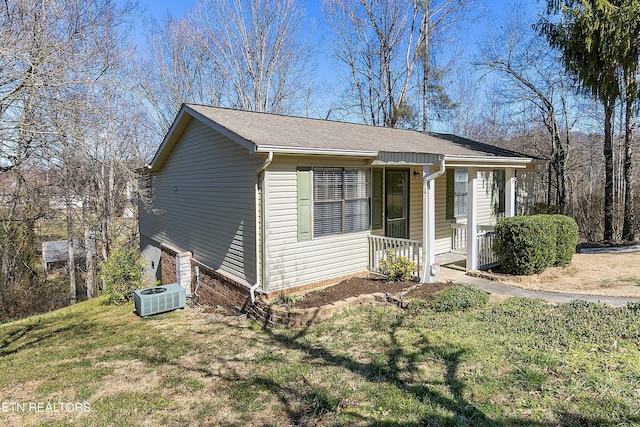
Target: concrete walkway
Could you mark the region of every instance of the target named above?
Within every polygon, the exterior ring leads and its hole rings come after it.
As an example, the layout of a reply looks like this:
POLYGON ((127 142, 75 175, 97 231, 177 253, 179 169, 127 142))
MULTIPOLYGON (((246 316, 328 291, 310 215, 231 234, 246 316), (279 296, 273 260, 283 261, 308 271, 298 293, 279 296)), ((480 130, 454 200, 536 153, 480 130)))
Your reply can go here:
POLYGON ((599 302, 615 306, 624 306, 629 302, 636 301, 640 301, 639 298, 617 297, 571 293, 550 292, 527 290, 497 282, 481 278, 466 275, 464 271, 443 267, 437 277, 438 281, 451 281, 459 283, 474 285, 488 293, 503 296, 515 297, 538 298, 554 303, 567 303, 576 300, 582 300, 592 302, 599 302))

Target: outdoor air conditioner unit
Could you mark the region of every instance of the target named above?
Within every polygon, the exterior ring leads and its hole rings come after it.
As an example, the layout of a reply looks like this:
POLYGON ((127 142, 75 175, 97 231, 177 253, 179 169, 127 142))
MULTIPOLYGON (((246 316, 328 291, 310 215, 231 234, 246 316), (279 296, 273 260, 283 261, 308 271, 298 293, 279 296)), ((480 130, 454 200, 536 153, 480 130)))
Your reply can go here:
POLYGON ((183 287, 177 284, 171 284, 134 291, 134 303, 138 315, 142 317, 156 314, 177 309, 184 308, 186 303, 186 293, 183 287))

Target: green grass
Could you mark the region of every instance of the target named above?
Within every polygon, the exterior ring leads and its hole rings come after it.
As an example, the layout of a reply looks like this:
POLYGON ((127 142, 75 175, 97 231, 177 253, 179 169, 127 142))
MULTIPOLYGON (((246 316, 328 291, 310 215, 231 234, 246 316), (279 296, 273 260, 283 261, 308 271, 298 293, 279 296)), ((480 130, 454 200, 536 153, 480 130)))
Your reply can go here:
POLYGON ((3 412, 3 425, 165 425, 282 426, 293 425, 432 426, 493 425, 498 426, 613 425, 636 425, 640 423, 640 309, 635 307, 619 309, 581 302, 555 306, 536 300, 511 299, 464 311, 436 312, 419 305, 406 312, 392 306, 370 306, 342 314, 301 331, 265 330, 252 322, 241 327, 209 322, 205 314, 197 315, 191 310, 143 319, 133 314, 133 306, 108 307, 99 298, 51 313, 0 326, 0 394, 3 402, 88 402, 90 412, 70 413, 3 412))

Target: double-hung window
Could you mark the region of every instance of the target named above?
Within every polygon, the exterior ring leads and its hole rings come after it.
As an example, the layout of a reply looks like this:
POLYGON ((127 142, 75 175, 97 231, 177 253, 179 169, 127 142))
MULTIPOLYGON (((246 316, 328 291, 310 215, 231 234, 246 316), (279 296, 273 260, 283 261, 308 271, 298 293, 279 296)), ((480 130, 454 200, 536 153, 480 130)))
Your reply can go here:
POLYGON ((468 181, 468 174, 466 169, 449 169, 447 172, 447 190, 446 219, 453 219, 467 216, 467 203, 468 181))
POLYGON ((313 168, 313 236, 320 236, 368 230, 370 226, 370 203, 368 179, 369 173, 365 168, 313 168))

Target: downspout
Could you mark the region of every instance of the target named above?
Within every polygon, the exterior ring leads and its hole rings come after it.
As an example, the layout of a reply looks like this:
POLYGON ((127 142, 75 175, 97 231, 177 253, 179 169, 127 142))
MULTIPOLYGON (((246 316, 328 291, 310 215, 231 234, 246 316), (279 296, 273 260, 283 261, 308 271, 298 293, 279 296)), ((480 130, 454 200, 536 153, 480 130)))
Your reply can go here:
POLYGON ((440 169, 430 175, 424 177, 423 180, 423 255, 423 261, 421 282, 425 283, 426 278, 432 275, 431 267, 431 256, 427 256, 428 251, 427 246, 429 243, 429 231, 430 227, 428 225, 430 221, 435 221, 435 218, 429 218, 428 206, 430 202, 429 193, 430 183, 445 173, 445 157, 442 155, 440 169))
MULTIPOLYGON (((261 231, 265 229, 265 218, 262 207, 265 204, 265 199, 266 195, 261 184, 264 178, 262 174, 268 166, 272 163, 274 155, 272 151, 269 151, 267 157, 261 166, 256 169, 257 180, 256 183, 256 215, 262 215, 262 221, 256 221, 256 240, 260 235, 260 244, 263 248, 263 255, 264 253, 264 233, 261 231), (262 206, 258 203, 258 191, 262 188, 262 206), (261 227, 257 225, 261 223, 261 227)), ((255 292, 260 285, 260 280, 259 280, 263 262, 260 258, 259 244, 256 244, 256 283, 250 287, 250 296, 252 306, 255 302, 255 292)))
POLYGON ((440 169, 434 173, 428 176, 423 179, 423 184, 425 184, 429 181, 436 179, 442 175, 445 171, 445 159, 443 155, 441 162, 440 169))

